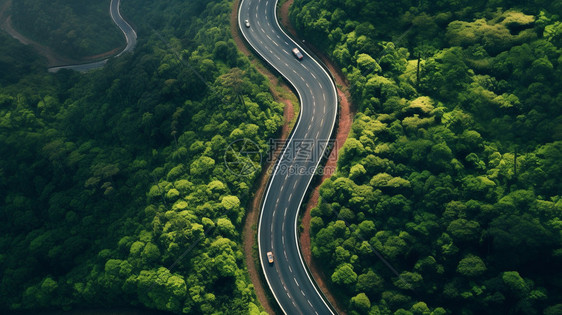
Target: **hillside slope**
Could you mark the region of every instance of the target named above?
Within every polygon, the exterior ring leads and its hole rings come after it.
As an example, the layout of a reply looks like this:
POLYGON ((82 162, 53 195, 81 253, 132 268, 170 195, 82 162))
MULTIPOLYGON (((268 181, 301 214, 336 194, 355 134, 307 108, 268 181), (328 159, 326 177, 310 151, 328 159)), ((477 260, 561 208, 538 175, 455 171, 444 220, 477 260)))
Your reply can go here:
POLYGON ((306 39, 327 52, 342 68, 351 84, 350 91, 359 109, 349 137, 339 157, 337 174, 321 185, 319 206, 311 211, 312 254, 328 275, 333 290, 352 313, 415 314, 558 314, 562 306, 562 286, 559 265, 562 261, 561 188, 562 122, 562 40, 562 23, 556 14, 561 8, 561 1, 518 4, 512 1, 475 1, 469 7, 459 2, 394 1, 357 1, 337 2, 325 0, 295 1, 290 14, 293 22, 306 39))

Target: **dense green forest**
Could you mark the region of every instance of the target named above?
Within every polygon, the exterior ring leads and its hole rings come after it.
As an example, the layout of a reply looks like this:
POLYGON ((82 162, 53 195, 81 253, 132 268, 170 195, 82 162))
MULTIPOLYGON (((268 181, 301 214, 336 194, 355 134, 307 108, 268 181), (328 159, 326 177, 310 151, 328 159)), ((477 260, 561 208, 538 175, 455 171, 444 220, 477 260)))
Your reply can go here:
POLYGON ((84 74, 62 70, 55 74, 47 73, 34 53, 6 36, 0 36, 2 54, 0 66, 13 72, 0 72, 0 248, 0 310, 61 309, 131 305, 180 313, 203 314, 259 314, 260 310, 241 253, 241 224, 257 173, 240 175, 228 171, 223 161, 227 144, 242 138, 250 139, 265 150, 268 138, 273 137, 282 123, 282 106, 272 100, 267 80, 253 68, 246 57, 238 53, 230 34, 229 21, 232 4, 229 0, 201 1, 168 0, 150 3, 140 0, 123 1, 124 15, 138 26, 139 44, 134 53, 110 61, 104 69, 84 74))
POLYGON ((109 14, 110 0, 95 1, 83 0, 75 0, 71 1, 63 0, 40 1, 34 0, 13 0, 11 10, 13 23, 17 30, 23 34, 65 56, 78 59, 88 56, 92 56, 110 51, 114 49, 125 45, 125 39, 122 33, 112 20, 109 14))
POLYGON ((0 41, 3 45, 0 45, 0 86, 5 86, 16 83, 25 76, 30 73, 40 71, 44 66, 32 48, 28 46, 24 46, 8 35, 0 31, 0 41))
POLYGON ((562 160, 562 19, 562 1, 462 1, 296 0, 291 10, 291 19, 305 39, 325 51, 343 70, 350 82, 350 91, 358 110, 350 135, 339 157, 338 172, 321 186, 319 205, 311 211, 312 254, 327 274, 334 292, 352 314, 562 314, 562 160))

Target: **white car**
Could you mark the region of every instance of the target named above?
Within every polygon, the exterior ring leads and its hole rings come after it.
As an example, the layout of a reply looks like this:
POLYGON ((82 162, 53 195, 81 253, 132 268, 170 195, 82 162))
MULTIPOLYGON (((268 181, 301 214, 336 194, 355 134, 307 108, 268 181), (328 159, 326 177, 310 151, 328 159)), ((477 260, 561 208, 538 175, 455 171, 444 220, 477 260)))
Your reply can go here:
POLYGON ((268 261, 271 265, 272 264, 274 260, 273 258, 273 254, 270 250, 268 253, 267 251, 267 255, 268 261))
POLYGON ((292 52, 295 57, 299 60, 302 60, 303 59, 303 55, 302 54, 299 50, 298 48, 294 48, 293 50, 292 48, 292 52))
POLYGON ((249 19, 248 21, 247 18, 244 22, 245 27, 248 28, 250 27, 249 19))

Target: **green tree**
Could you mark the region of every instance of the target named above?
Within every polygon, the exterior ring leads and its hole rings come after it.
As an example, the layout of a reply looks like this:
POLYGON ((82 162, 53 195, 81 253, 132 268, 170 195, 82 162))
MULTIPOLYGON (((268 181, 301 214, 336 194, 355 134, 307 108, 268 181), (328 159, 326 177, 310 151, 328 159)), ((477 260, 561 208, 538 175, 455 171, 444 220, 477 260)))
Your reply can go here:
POLYGON ((486 270, 486 266, 480 257, 472 255, 468 255, 458 263, 457 272, 465 276, 470 277, 474 277, 482 275, 486 270))
POLYGON ((344 286, 349 287, 353 284, 355 284, 357 280, 357 275, 354 271, 352 265, 348 263, 344 263, 339 266, 334 272, 331 277, 332 282, 336 284, 344 286))
POLYGON ((360 293, 355 296, 351 298, 351 308, 358 311, 361 314, 367 314, 369 310, 371 307, 371 303, 369 299, 366 294, 362 293, 360 293))

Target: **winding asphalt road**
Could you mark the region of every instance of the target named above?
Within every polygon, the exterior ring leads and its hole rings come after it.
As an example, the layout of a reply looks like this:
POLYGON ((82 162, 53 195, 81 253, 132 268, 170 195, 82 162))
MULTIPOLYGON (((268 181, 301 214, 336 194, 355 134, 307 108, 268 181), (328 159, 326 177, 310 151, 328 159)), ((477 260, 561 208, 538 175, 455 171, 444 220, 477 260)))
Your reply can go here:
POLYGON ((332 308, 317 288, 306 267, 299 248, 297 233, 297 225, 299 210, 308 187, 323 155, 335 124, 337 112, 337 95, 334 83, 327 72, 281 29, 276 17, 277 0, 241 0, 238 16, 238 25, 244 37, 259 56, 267 62, 291 83, 296 90, 300 99, 301 109, 298 121, 280 159, 276 165, 268 186, 260 215, 258 226, 258 243, 260 262, 267 282, 277 302, 285 314, 333 314, 332 308), (297 60, 290 51, 297 46, 304 55, 303 61, 297 60), (274 255, 274 263, 269 265, 266 254, 270 250, 274 255), (244 20, 249 20, 250 27, 245 26, 244 20))
MULTIPOLYGON (((111 17, 113 21, 120 29, 124 35, 126 39, 127 45, 121 52, 113 57, 118 57, 127 52, 131 51, 135 48, 137 41, 137 35, 134 29, 125 21, 121 15, 120 10, 120 0, 112 0, 110 4, 110 8, 109 12, 111 17)), ((85 72, 91 70, 100 68, 104 66, 107 62, 109 58, 103 60, 90 63, 83 64, 54 67, 48 68, 49 72, 57 72, 58 70, 65 69, 73 70, 81 72, 85 72)))

